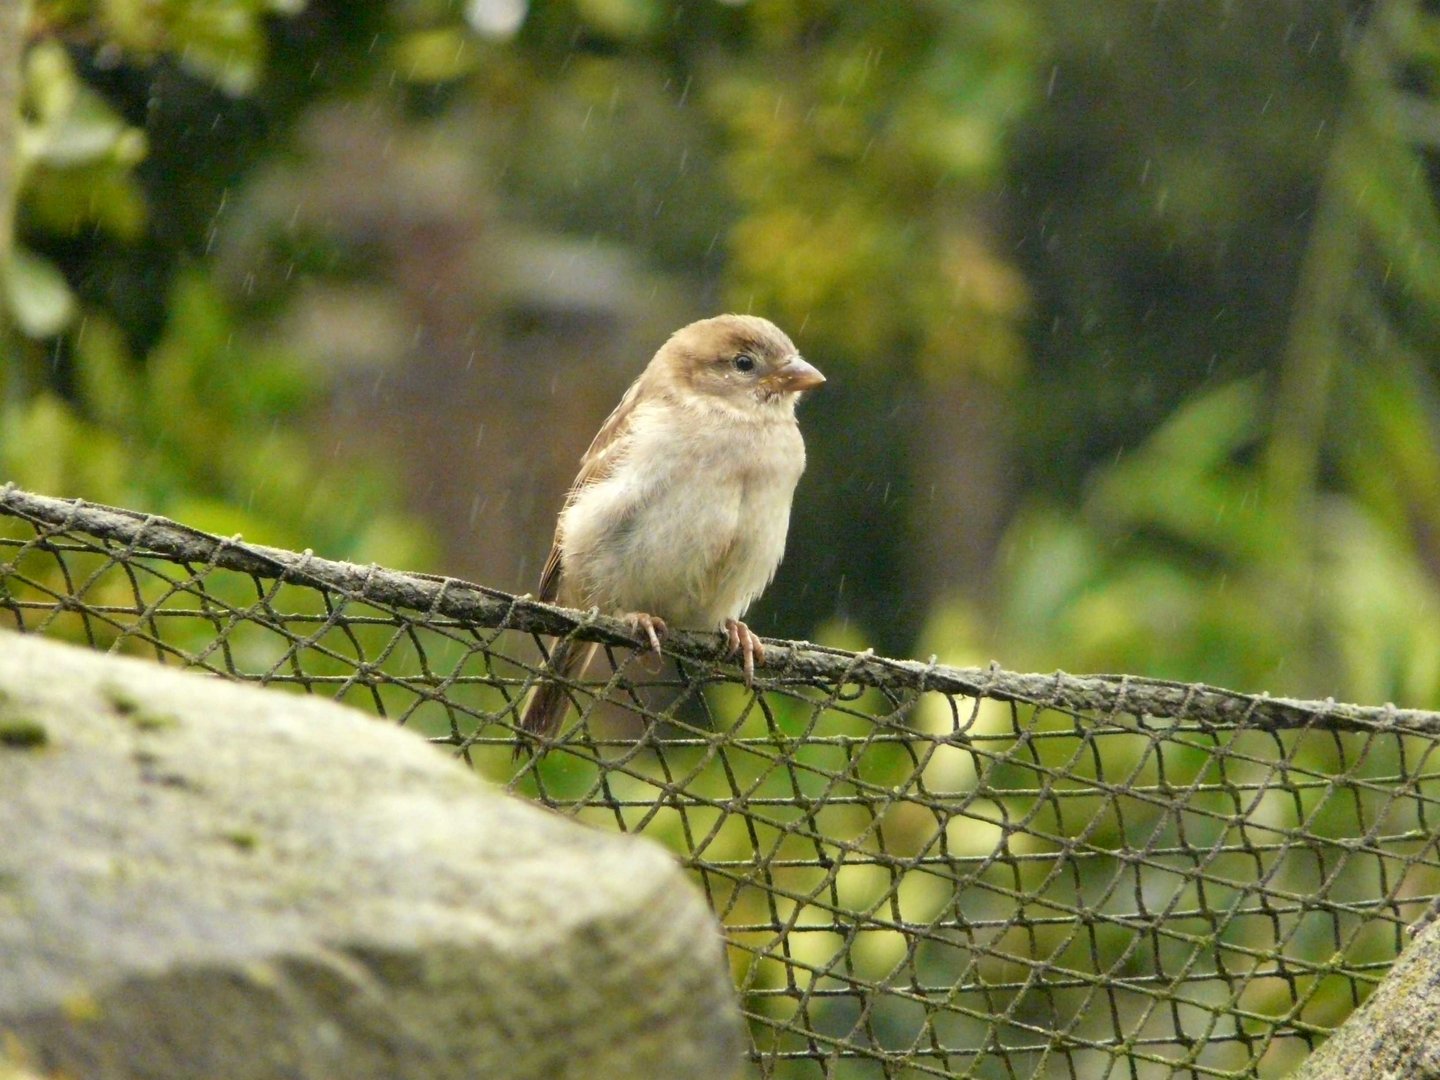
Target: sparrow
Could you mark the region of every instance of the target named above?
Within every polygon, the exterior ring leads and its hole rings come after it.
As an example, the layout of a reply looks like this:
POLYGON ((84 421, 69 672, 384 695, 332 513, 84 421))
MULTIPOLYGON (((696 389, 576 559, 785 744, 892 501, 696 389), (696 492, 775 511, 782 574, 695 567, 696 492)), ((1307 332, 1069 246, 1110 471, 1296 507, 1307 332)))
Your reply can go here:
MULTIPOLYGON (((823 374, 802 358, 790 338, 770 321, 750 315, 727 314, 691 323, 670 336, 608 417, 581 460, 579 473, 567 493, 539 585, 540 600, 619 616, 658 653, 668 625, 726 632, 730 655, 740 654, 747 687, 764 647, 740 617, 772 580, 784 552, 793 493, 807 461, 794 409, 801 394, 826 382, 823 374)), ((598 646, 562 638, 548 659, 551 676, 538 682, 525 705, 520 727, 527 735, 543 739, 556 732, 569 700, 564 684, 582 674, 598 646)))

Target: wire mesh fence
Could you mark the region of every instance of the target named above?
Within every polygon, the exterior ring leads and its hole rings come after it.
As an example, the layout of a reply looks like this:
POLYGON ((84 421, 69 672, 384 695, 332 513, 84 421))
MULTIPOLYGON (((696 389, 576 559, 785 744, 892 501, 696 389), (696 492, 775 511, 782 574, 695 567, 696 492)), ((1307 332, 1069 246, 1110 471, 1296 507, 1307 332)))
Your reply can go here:
POLYGON ((668 669, 658 670, 623 625, 458 581, 346 564, 215 537, 149 515, 0 488, 0 624, 249 682, 332 697, 412 727, 511 789, 597 826, 644 834, 669 846, 692 872, 728 931, 732 969, 751 1026, 753 1075, 773 1078, 1283 1076, 1370 992, 1440 892, 1438 714, 1249 696, 1208 687, 1120 677, 1038 676, 895 661, 800 643, 772 643, 752 692, 724 660, 719 635, 675 633, 667 638, 668 669), (543 756, 512 759, 516 710, 543 668, 544 642, 568 634, 605 644, 610 669, 571 687, 578 708, 543 756))

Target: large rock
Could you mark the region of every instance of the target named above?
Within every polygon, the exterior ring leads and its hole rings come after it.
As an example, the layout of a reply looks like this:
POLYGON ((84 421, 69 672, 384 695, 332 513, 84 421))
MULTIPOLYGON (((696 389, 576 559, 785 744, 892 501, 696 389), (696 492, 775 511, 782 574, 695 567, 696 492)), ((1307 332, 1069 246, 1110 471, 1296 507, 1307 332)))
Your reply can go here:
POLYGON ((664 852, 645 841, 589 830, 494 791, 416 736, 329 703, 0 632, 0 1037, 12 1064, 77 1077, 573 1078, 730 1077, 741 1061, 741 1027, 716 924, 698 893, 664 852))
POLYGON ((1417 1080, 1440 1077, 1440 921, 1431 921, 1409 945, 1368 999, 1319 1047, 1293 1075, 1296 1080, 1417 1080))

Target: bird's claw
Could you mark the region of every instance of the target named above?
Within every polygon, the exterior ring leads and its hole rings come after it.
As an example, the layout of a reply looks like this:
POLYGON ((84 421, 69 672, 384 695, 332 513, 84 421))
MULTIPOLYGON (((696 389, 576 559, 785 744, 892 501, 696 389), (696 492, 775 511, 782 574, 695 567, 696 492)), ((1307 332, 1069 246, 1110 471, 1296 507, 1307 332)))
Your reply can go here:
POLYGON ((753 686, 754 667, 757 660, 764 662, 764 648, 761 639, 749 629, 745 623, 733 618, 726 620, 724 627, 728 642, 730 655, 741 654, 742 669, 746 688, 753 686))
POLYGON ((662 657, 660 638, 667 633, 668 627, 663 619, 640 611, 623 616, 623 620, 637 636, 642 635, 649 641, 650 648, 657 660, 657 673, 662 657))

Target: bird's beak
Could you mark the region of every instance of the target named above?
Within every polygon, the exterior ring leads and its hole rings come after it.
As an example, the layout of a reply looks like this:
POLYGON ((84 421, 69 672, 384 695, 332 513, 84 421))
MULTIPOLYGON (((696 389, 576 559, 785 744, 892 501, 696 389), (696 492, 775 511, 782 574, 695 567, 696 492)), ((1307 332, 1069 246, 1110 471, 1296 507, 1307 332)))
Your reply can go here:
POLYGON ((774 372, 773 378, 779 389, 788 392, 798 392, 813 389, 826 382, 824 375, 816 368, 797 355, 792 357, 782 366, 774 372))

